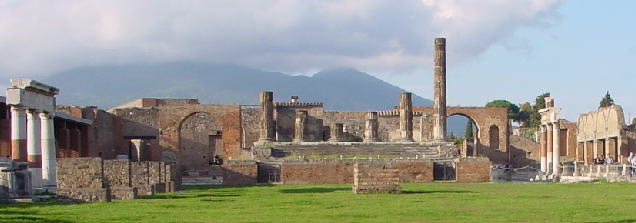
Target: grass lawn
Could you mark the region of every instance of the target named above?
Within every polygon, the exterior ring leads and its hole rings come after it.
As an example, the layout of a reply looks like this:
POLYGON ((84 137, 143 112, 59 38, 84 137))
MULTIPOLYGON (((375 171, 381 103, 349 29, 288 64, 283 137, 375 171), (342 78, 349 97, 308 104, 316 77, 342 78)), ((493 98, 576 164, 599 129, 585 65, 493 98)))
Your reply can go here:
POLYGON ((52 202, 17 204, 0 204, 0 222, 223 222, 636 222, 636 184, 620 183, 540 184, 514 184, 492 183, 466 184, 460 183, 402 184, 403 194, 386 194, 356 195, 351 192, 351 185, 287 185, 231 187, 189 187, 186 193, 162 194, 129 201, 116 201, 108 203, 59 204, 52 202))

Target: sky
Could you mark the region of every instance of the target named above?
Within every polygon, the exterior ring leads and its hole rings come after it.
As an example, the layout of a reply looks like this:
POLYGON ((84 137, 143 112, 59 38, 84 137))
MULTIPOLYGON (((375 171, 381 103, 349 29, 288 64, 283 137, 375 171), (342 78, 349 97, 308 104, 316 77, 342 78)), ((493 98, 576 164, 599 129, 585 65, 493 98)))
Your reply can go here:
POLYGON ((551 92, 566 119, 576 121, 578 114, 595 110, 602 96, 609 91, 617 104, 623 106, 626 118, 636 117, 636 90, 633 86, 636 82, 636 12, 636 1, 622 0, 595 1, 591 0, 380 0, 222 0, 208 1, 186 0, 148 0, 126 1, 77 0, 44 1, 30 0, 0 0, 0 78, 19 76, 39 78, 76 67, 181 61, 228 63, 272 71, 309 75, 320 70, 338 67, 349 67, 361 70, 427 98, 432 98, 432 64, 433 38, 447 37, 447 88, 449 105, 482 106, 493 99, 505 99, 515 103, 530 101, 543 92, 551 92))

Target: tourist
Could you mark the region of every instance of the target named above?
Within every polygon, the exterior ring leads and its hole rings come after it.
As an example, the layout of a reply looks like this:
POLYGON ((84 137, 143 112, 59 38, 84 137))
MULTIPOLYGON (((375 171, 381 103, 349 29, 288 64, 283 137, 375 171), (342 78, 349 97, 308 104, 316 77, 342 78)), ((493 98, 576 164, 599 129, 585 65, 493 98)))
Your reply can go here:
POLYGON ((607 165, 612 164, 614 163, 614 162, 613 158, 610 156, 608 156, 605 160, 605 164, 609 164, 607 165))

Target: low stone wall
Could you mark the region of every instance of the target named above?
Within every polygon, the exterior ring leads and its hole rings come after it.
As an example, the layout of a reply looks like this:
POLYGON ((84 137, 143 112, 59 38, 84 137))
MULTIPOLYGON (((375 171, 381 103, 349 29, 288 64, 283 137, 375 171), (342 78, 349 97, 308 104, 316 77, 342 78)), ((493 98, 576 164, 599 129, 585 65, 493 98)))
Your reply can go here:
POLYGON ((356 161, 350 160, 328 160, 326 161, 287 161, 282 163, 280 173, 281 181, 285 184, 345 184, 353 182, 353 166, 356 161))
POLYGON ((85 158, 67 158, 57 159, 57 191, 58 199, 62 201, 74 201, 97 202, 102 202, 111 201, 104 180, 103 162, 101 158, 95 158, 87 157, 85 158))
POLYGON ((175 165, 161 162, 131 162, 128 160, 103 160, 100 158, 65 158, 57 160, 57 172, 58 176, 57 183, 59 197, 63 200, 92 202, 97 201, 109 201, 112 199, 133 199, 138 195, 151 195, 156 193, 169 192, 174 192, 175 188, 173 170, 175 165))
POLYGON ((353 192, 357 194, 374 193, 400 193, 401 191, 399 184, 400 180, 400 176, 398 166, 393 162, 384 162, 379 160, 377 161, 357 161, 354 165, 353 176, 354 174, 353 192))
POLYGON ((257 163, 254 161, 238 161, 230 160, 225 162, 222 166, 223 170, 223 185, 251 185, 257 183, 258 169, 257 163))
POLYGON ((560 182, 571 182, 590 181, 604 179, 610 182, 631 182, 636 181, 636 176, 632 176, 631 172, 636 169, 636 168, 625 164, 600 165, 592 164, 585 164, 581 162, 572 162, 570 163, 565 163, 561 165, 561 171, 560 182))
POLYGON ((427 160, 396 160, 395 163, 399 171, 400 182, 433 182, 433 170, 434 172, 433 165, 434 165, 433 161, 427 160))
POLYGON ((491 178, 491 170, 492 162, 488 158, 484 157, 470 157, 468 158, 461 158, 455 160, 456 170, 456 182, 489 182, 491 178))

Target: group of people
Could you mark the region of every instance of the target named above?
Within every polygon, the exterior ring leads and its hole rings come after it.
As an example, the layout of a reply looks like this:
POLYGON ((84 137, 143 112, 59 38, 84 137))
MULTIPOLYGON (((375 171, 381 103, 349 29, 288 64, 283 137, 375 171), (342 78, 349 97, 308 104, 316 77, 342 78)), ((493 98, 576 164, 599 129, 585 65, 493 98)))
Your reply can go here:
POLYGON ((594 164, 611 164, 615 163, 615 160, 610 156, 609 155, 606 159, 604 156, 599 155, 598 157, 593 159, 594 164))

